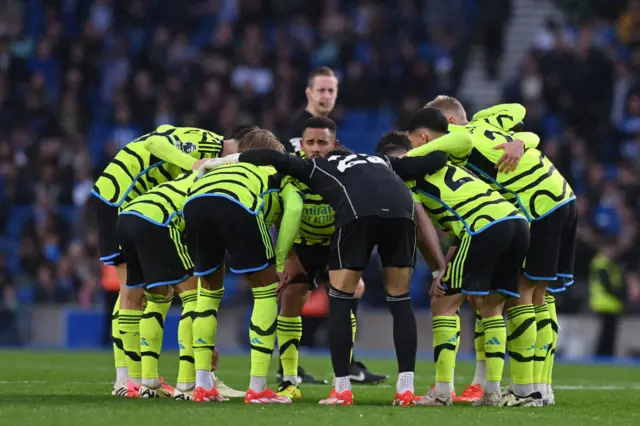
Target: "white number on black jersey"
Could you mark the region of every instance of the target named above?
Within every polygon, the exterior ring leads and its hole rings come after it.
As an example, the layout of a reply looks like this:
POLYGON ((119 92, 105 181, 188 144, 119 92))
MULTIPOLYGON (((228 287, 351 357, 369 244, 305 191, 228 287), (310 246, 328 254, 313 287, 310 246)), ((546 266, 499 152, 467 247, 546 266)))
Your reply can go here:
POLYGON ((347 156, 331 156, 328 161, 339 161, 337 168, 339 172, 343 172, 349 168, 361 164, 371 163, 372 164, 379 164, 388 165, 381 157, 361 155, 352 154, 347 156))

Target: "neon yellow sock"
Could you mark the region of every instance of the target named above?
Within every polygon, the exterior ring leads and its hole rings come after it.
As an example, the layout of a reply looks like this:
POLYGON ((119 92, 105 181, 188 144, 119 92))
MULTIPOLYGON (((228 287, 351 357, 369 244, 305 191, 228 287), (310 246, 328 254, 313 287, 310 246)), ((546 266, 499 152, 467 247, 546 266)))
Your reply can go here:
POLYGON ((533 385, 533 361, 537 331, 536 330, 535 315, 533 305, 521 305, 512 307, 507 310, 508 327, 509 331, 508 340, 510 362, 511 378, 512 382, 517 385, 533 385))
POLYGON ((535 311, 537 332, 536 339, 536 346, 534 354, 533 371, 533 383, 539 387, 542 384, 547 382, 547 378, 542 376, 547 357, 549 356, 553 340, 551 326, 551 322, 547 305, 534 306, 535 311))
POLYGON ((182 384, 190 384, 195 383, 195 363, 193 347, 193 335, 192 330, 194 313, 197 305, 197 290, 190 290, 181 292, 180 297, 182 301, 182 312, 178 328, 179 358, 179 366, 177 383, 182 384))
POLYGON ((165 296, 145 291, 145 296, 147 303, 139 325, 140 329, 141 363, 142 379, 159 379, 158 364, 163 342, 164 322, 172 300, 165 300, 165 296))
POLYGON ((487 387, 490 382, 500 382, 502 378, 507 339, 505 322, 502 316, 498 315, 482 319, 482 324, 485 335, 485 349, 487 376, 487 387))
POLYGON ((126 356, 124 352, 121 336, 119 329, 119 316, 120 296, 118 296, 113 308, 111 322, 112 339, 113 343, 114 361, 116 369, 119 368, 123 368, 127 367, 126 356))
POLYGON ((279 283, 274 283, 265 287, 253 288, 254 304, 251 319, 250 330, 249 334, 251 347, 251 369, 250 376, 255 377, 267 377, 269 369, 272 352, 275 345, 278 313, 278 307, 276 297, 276 290, 279 283))
POLYGON ((354 312, 352 310, 351 314, 351 318, 352 338, 352 344, 350 356, 351 361, 353 361, 354 353, 354 347, 357 329, 357 319, 354 312))
POLYGON ((298 366, 299 362, 299 353, 298 349, 302 335, 302 319, 300 316, 296 317, 288 317, 278 316, 277 321, 277 336, 279 347, 280 359, 283 369, 283 377, 297 377, 298 366))
POLYGON ((196 370, 210 370, 216 338, 217 326, 217 317, 218 311, 224 292, 224 288, 216 290, 210 290, 200 287, 198 293, 196 309, 194 313, 195 317, 192 328, 193 338, 193 347, 196 370))
POLYGON ((126 361, 128 369, 129 378, 135 382, 140 380, 141 376, 140 337, 139 326, 143 312, 143 310, 134 310, 120 309, 118 321, 120 334, 122 339, 124 352, 126 356, 126 361))
POLYGON ((434 359, 436 370, 436 382, 451 383, 453 378, 453 371, 455 364, 455 345, 457 330, 455 316, 435 316, 433 319, 433 335, 434 359))
POLYGON ((560 327, 559 327, 556 309, 555 296, 547 295, 545 299, 547 304, 551 322, 552 340, 552 345, 548 356, 545 361, 545 365, 543 371, 543 379, 548 385, 552 385, 552 376, 559 331, 560 327))
POLYGON ((478 312, 476 316, 474 338, 474 345, 476 357, 476 361, 486 361, 485 350, 485 337, 484 330, 482 324, 482 318, 478 312))

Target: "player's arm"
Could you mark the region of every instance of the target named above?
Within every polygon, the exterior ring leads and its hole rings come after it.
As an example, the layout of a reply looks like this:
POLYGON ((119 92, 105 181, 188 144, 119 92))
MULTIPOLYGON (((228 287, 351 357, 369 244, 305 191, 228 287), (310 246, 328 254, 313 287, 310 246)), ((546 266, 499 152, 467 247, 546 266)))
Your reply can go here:
POLYGON ((196 180, 200 178, 209 171, 227 164, 232 164, 240 162, 245 162, 259 166, 273 166, 279 173, 291 176, 307 184, 314 168, 314 163, 310 160, 302 159, 294 155, 289 155, 270 149, 254 149, 245 152, 229 155, 224 157, 206 160, 201 166, 196 180))
MULTIPOLYGON (((314 168, 314 163, 310 160, 303 159, 296 156, 283 153, 270 149, 254 149, 238 154, 237 161, 250 163, 259 166, 272 166, 280 173, 288 175, 304 182, 308 182, 310 176, 314 168)), ((232 158, 235 156, 229 156, 232 158)))
POLYGON ((472 151, 473 147, 473 143, 470 135, 465 132, 452 132, 441 137, 435 140, 413 149, 409 151, 407 155, 410 157, 418 157, 427 155, 433 152, 441 151, 450 156, 455 161, 464 161, 472 151))
POLYGON ((496 163, 496 167, 500 172, 507 173, 511 171, 515 171, 520 160, 524 154, 525 149, 536 148, 540 141, 539 136, 531 132, 519 132, 512 135, 513 140, 510 142, 506 142, 493 147, 494 150, 504 150, 504 152, 500 159, 496 163))
POLYGON ((404 180, 408 180, 418 178, 428 174, 433 174, 444 166, 447 161, 446 155, 442 152, 434 152, 426 156, 416 157, 406 157, 400 158, 383 156, 387 161, 396 174, 397 174, 404 180))
POLYGON ((511 104, 500 104, 477 112, 472 118, 472 122, 478 120, 483 120, 492 125, 500 128, 506 131, 510 131, 512 129, 523 120, 526 114, 526 108, 520 104, 515 103, 511 104))
POLYGON ((430 219, 427 215, 421 202, 415 202, 415 221, 418 229, 417 238, 420 251, 427 262, 432 271, 444 271, 446 267, 445 259, 441 249, 437 231, 430 219))
POLYGON ((450 264, 448 263, 452 260, 455 253, 460 243, 460 242, 459 238, 455 238, 448 250, 447 254, 445 258, 445 264, 450 264))
POLYGON ((299 190, 292 184, 287 184, 279 194, 283 201, 283 213, 279 227, 275 251, 276 257, 276 268, 277 272, 284 272, 284 268, 285 262, 294 244, 295 239, 300 227, 303 208, 303 197, 299 190))
POLYGON ((175 146, 173 135, 166 135, 156 134, 149 137, 144 141, 142 143, 145 149, 158 158, 167 162, 178 166, 184 170, 191 170, 197 168, 200 163, 199 161, 185 153, 175 146))

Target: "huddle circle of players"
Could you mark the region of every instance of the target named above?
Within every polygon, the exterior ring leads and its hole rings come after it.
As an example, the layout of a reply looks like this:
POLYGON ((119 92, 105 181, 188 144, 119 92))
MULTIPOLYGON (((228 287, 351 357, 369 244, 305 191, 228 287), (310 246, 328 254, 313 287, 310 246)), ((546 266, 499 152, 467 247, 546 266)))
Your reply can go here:
POLYGON ((301 311, 308 291, 315 287, 315 274, 329 269, 329 343, 335 378, 333 389, 321 405, 353 405, 352 379, 355 298, 364 268, 375 247, 383 264, 388 307, 391 312, 399 375, 393 405, 448 406, 455 402, 472 402, 477 406, 541 406, 555 403, 551 382, 558 328, 553 295, 571 285, 577 217, 573 190, 551 163, 536 147, 540 138, 532 133, 514 131, 525 117, 525 108, 517 104, 498 105, 476 113, 469 122, 458 100, 441 95, 411 116, 405 130, 382 135, 374 155, 354 154, 337 142, 335 122, 317 116, 307 120, 297 153, 289 155, 272 132, 254 127, 244 129, 228 140, 208 130, 164 125, 126 145, 106 168, 92 190, 97 207, 101 261, 115 266, 122 286, 112 319, 116 378, 112 395, 210 402, 241 396, 247 403, 289 403, 301 397, 298 348, 302 334, 301 311), (224 293, 225 268, 247 276, 254 298, 249 334, 251 349, 250 383, 247 392, 232 390, 216 377, 218 353, 215 349, 218 309, 224 293), (409 286, 418 247, 433 272, 431 291, 435 384, 423 397, 417 396, 413 385, 417 346, 416 320, 410 302, 409 286), (462 395, 455 396, 453 377, 460 332, 458 309, 468 299, 478 314, 475 327, 476 375, 462 395), (175 387, 165 384, 158 371, 165 316, 176 294, 183 303, 178 331, 179 371, 175 387), (267 387, 267 375, 277 337, 282 368, 277 392, 267 387), (447 255, 441 252, 436 227, 456 238, 447 255), (511 382, 505 390, 500 387, 506 353, 511 361, 511 382), (279 230, 275 246, 269 232, 273 225, 279 230), (323 220, 314 222, 313 213, 322 210, 323 220), (325 220, 329 210, 333 220, 325 220))

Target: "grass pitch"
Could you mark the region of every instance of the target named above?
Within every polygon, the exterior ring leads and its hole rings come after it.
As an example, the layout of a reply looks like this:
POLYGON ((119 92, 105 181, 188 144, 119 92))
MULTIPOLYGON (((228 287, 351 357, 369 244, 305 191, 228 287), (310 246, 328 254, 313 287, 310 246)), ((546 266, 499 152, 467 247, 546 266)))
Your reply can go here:
MULTIPOLYGON (((529 425, 534 423, 545 426, 564 425, 640 425, 640 366, 576 365, 558 364, 555 371, 556 406, 535 409, 508 408, 475 408, 466 403, 450 407, 390 407, 395 391, 395 375, 385 384, 372 387, 355 387, 354 392, 356 405, 349 407, 323 407, 316 403, 329 394, 330 386, 302 385, 303 399, 286 406, 263 406, 247 405, 238 400, 221 403, 200 404, 167 400, 136 400, 112 397, 110 393, 114 373, 110 353, 0 351, 0 425, 75 426, 182 425, 239 425, 246 426, 269 425, 366 425, 487 425, 529 425)), ((221 360, 219 375, 227 384, 243 390, 248 384, 249 356, 222 356, 221 360)), ((417 393, 424 394, 433 381, 433 362, 419 362, 416 375, 417 393)), ((302 363, 310 372, 331 379, 329 358, 302 356, 302 363)), ((170 384, 174 381, 177 373, 177 354, 164 352, 161 361, 161 372, 170 384)), ((463 363, 457 367, 456 388, 460 393, 473 374, 473 364, 463 363)), ((394 373, 395 360, 365 361, 375 371, 394 373)))

